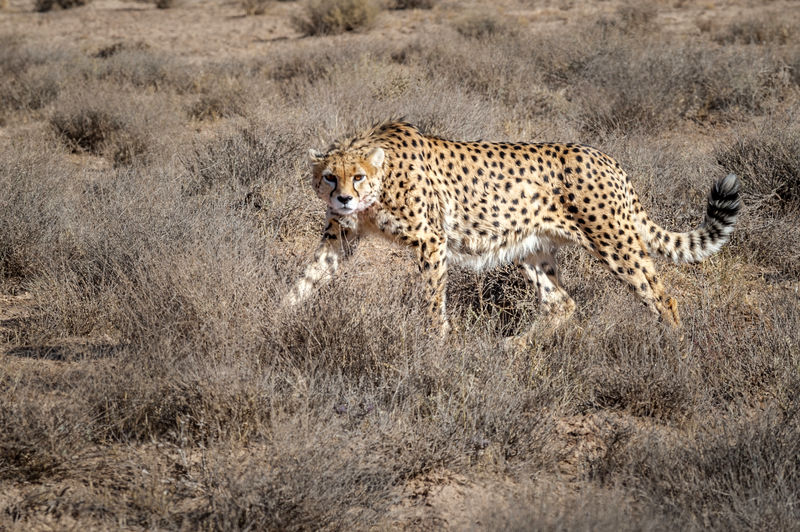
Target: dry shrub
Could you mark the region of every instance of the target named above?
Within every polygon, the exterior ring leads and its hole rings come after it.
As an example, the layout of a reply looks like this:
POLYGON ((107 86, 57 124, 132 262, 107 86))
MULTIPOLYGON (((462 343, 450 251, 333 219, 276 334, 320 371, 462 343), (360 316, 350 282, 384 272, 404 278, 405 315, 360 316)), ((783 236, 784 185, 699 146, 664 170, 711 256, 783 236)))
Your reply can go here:
POLYGON ((404 117, 435 134, 461 138, 477 138, 483 135, 497 134, 498 126, 506 117, 491 112, 491 102, 460 87, 454 87, 446 77, 438 76, 428 79, 409 72, 407 68, 396 64, 389 55, 390 50, 381 45, 364 47, 354 46, 352 51, 342 52, 340 46, 333 49, 323 41, 309 49, 309 57, 319 59, 323 66, 304 67, 297 53, 286 54, 291 63, 286 66, 290 78, 280 85, 286 90, 283 101, 276 102, 269 107, 269 113, 281 113, 291 120, 296 120, 297 127, 304 132, 303 148, 324 148, 333 138, 367 128, 392 116, 404 117), (296 106, 292 114, 284 113, 285 100, 296 106))
POLYGON ((752 254, 752 259, 768 270, 775 271, 782 277, 797 278, 797 264, 800 259, 800 237, 795 229, 800 222, 800 145, 798 128, 795 122, 791 119, 768 120, 754 131, 747 131, 728 145, 719 147, 716 152, 717 162, 727 170, 741 176, 744 201, 750 216, 742 221, 742 236, 736 239, 752 254))
MULTIPOLYGON (((444 90, 450 91, 455 88, 476 100, 474 104, 482 106, 481 113, 470 112, 470 121, 483 120, 472 127, 483 126, 482 130, 473 130, 472 135, 484 135, 495 134, 493 130, 494 122, 508 122, 512 114, 517 117, 514 121, 521 124, 529 117, 540 115, 544 116, 563 115, 568 111, 563 88, 554 84, 552 90, 543 73, 554 67, 552 63, 544 62, 538 50, 547 49, 547 42, 533 44, 516 34, 499 39, 472 39, 447 28, 442 28, 437 37, 421 37, 391 54, 391 59, 407 68, 417 69, 434 87, 438 85, 452 87, 444 90), (500 115, 490 112, 487 107, 499 106, 504 110, 500 115)), ((509 135, 501 130, 496 134, 509 135)))
MULTIPOLYGON (((267 74, 269 78, 280 82, 280 88, 288 93, 295 92, 297 88, 286 82, 293 81, 300 83, 308 83, 321 80, 334 68, 346 60, 339 54, 343 51, 339 48, 314 48, 300 51, 295 48, 288 48, 274 55, 268 65, 267 74)), ((348 50, 348 53, 353 53, 353 50, 348 50)))
POLYGON ((621 46, 604 50, 585 63, 575 91, 580 110, 578 118, 590 132, 600 133, 618 130, 627 131, 659 125, 674 124, 677 119, 684 118, 705 121, 729 117, 737 117, 746 112, 759 112, 770 104, 772 95, 782 88, 770 86, 764 73, 781 67, 775 64, 764 64, 760 74, 751 67, 763 59, 740 54, 683 48, 683 46, 652 42, 648 45, 632 48, 621 46))
POLYGON ((251 92, 246 85, 236 78, 231 78, 220 73, 204 83, 196 100, 189 106, 188 113, 190 117, 199 120, 217 120, 221 118, 231 118, 237 116, 245 116, 251 100, 250 96, 251 92))
POLYGON ((190 91, 196 84, 197 74, 173 56, 151 50, 147 45, 140 42, 119 42, 98 51, 96 56, 99 60, 86 75, 97 79, 124 85, 131 85, 137 88, 152 88, 158 90, 172 88, 181 93, 190 91))
POLYGON ((737 529, 792 528, 800 516, 794 500, 800 485, 800 425, 798 421, 798 405, 795 399, 784 411, 764 413, 757 418, 733 422, 724 418, 701 427, 696 438, 680 441, 667 441, 654 437, 632 442, 620 441, 617 447, 595 464, 595 475, 609 484, 623 483, 636 489, 648 504, 661 508, 672 526, 727 530, 737 529))
POLYGON ((55 132, 68 148, 74 152, 84 152, 108 157, 115 165, 126 165, 145 159, 154 154, 152 132, 171 128, 175 117, 157 100, 119 92, 103 86, 87 85, 82 91, 63 94, 56 103, 49 122, 55 132))
POLYGON ((748 113, 759 112, 781 105, 781 101, 792 96, 793 87, 786 77, 784 60, 752 50, 734 52, 664 41, 657 35, 643 39, 626 36, 603 37, 585 29, 576 28, 577 43, 565 44, 559 35, 545 33, 531 37, 507 36, 502 39, 483 39, 467 44, 462 36, 449 34, 422 38, 391 55, 395 61, 421 70, 422 76, 444 77, 460 87, 501 103, 510 111, 524 118, 557 114, 569 117, 585 134, 603 137, 616 130, 627 131, 673 125, 685 119, 707 122, 737 119, 748 113))
POLYGON ((654 20, 657 14, 657 10, 655 6, 651 4, 630 3, 619 7, 617 12, 624 28, 629 32, 634 30, 643 31, 648 31, 652 29, 654 20))
POLYGON ((329 35, 365 29, 370 27, 382 8, 378 0, 307 0, 304 15, 296 17, 293 21, 297 29, 305 35, 329 35))
POLYGON ((388 435, 405 442, 402 446, 417 465, 407 475, 441 463, 455 470, 490 447, 497 461, 513 467, 543 467, 553 458, 544 448, 552 429, 551 420, 540 410, 552 397, 553 390, 547 386, 534 387, 529 379, 532 361, 521 353, 505 353, 480 333, 481 326, 468 329, 469 340, 458 339, 450 345, 438 347, 436 339, 424 325, 424 311, 416 275, 399 275, 403 268, 397 264, 377 264, 357 253, 345 267, 341 280, 331 284, 303 310, 294 313, 272 337, 276 344, 270 351, 279 353, 292 366, 312 365, 317 387, 328 391, 315 398, 315 406, 331 409, 350 419, 356 429, 362 422, 378 423, 378 427, 393 433, 388 435), (327 388, 326 382, 359 382, 356 388, 327 388), (359 309, 355 312, 347 303, 358 299, 359 309), (373 268, 367 276, 362 272, 368 267, 373 268), (414 420, 407 426, 401 419, 414 420), (372 415, 381 416, 372 422, 372 415))
POLYGON ((45 12, 50 11, 53 7, 57 6, 63 9, 68 9, 87 5, 92 0, 35 0, 34 7, 35 11, 40 12, 45 12))
POLYGON ((504 17, 493 14, 484 12, 477 12, 461 17, 454 22, 454 26, 460 35, 472 39, 478 39, 505 38, 513 36, 516 30, 504 17))
POLYGON ((648 3, 629 3, 619 6, 616 11, 615 17, 604 17, 597 21, 597 25, 602 32, 607 36, 616 32, 628 35, 642 35, 653 31, 657 29, 655 22, 657 14, 657 10, 656 6, 648 3))
POLYGON ((9 35, 0 39, 0 122, 6 116, 17 111, 28 113, 41 110, 54 101, 63 88, 76 80, 77 76, 66 68, 65 64, 69 64, 74 68, 81 68, 85 63, 82 57, 68 50, 46 46, 34 46, 28 43, 25 38, 15 35, 9 35))
POLYGON ((635 500, 623 488, 600 488, 588 482, 571 483, 571 489, 566 490, 556 482, 544 481, 522 489, 516 489, 514 494, 506 497, 504 506, 490 506, 483 501, 477 501, 466 511, 472 522, 478 522, 489 530, 502 530, 516 532, 535 530, 625 531, 658 530, 671 528, 672 524, 656 507, 635 500))
POLYGON ((743 192, 750 207, 761 211, 765 210, 782 213, 800 212, 800 129, 794 119, 767 120, 763 126, 736 139, 731 145, 718 148, 716 161, 728 171, 739 175, 743 181, 743 192))
POLYGON ((245 15, 249 16, 260 15, 264 14, 269 4, 269 0, 242 0, 241 3, 243 10, 244 8, 245 15))
POLYGON ((392 0, 390 3, 392 9, 396 9, 400 10, 405 9, 432 9, 437 2, 437 0, 392 0))
POLYGON ((51 122, 55 130, 74 151, 83 150, 96 154, 102 153, 123 128, 122 121, 106 110, 94 109, 82 109, 72 113, 57 113, 52 117, 51 122))
POLYGON ((87 389, 85 409, 93 418, 94 440, 148 441, 155 438, 179 444, 197 444, 220 441, 246 445, 251 438, 261 436, 270 416, 270 391, 239 375, 214 374, 213 364, 204 364, 196 358, 182 359, 153 356, 153 351, 146 352, 133 349, 118 352, 123 357, 135 358, 136 362, 118 365, 114 371, 98 371, 94 376, 95 384, 87 389), (149 373, 149 378, 143 378, 143 371, 149 373))
POLYGON ((451 268, 448 275, 447 300, 453 311, 463 320, 474 325, 479 323, 485 326, 494 326, 493 333, 504 337, 526 332, 537 316, 535 290, 515 265, 497 268, 483 273, 476 273, 467 269, 451 268))
POLYGON ((70 464, 69 473, 84 480, 67 488, 58 479, 39 484, 25 495, 12 495, 6 498, 4 516, 9 524, 28 528, 44 510, 53 521, 61 523, 72 522, 77 518, 99 523, 111 520, 101 528, 112 528, 121 526, 136 528, 175 528, 180 526, 181 516, 176 516, 174 509, 181 499, 193 491, 187 488, 186 478, 175 473, 184 469, 185 460, 181 460, 180 451, 152 452, 153 447, 142 449, 116 444, 114 452, 117 460, 109 460, 91 456, 79 458, 70 464), (113 524, 115 515, 120 518, 113 524))
POLYGON ((221 136, 195 148, 193 155, 184 161, 188 174, 184 188, 189 195, 216 195, 222 193, 233 196, 236 205, 254 208, 258 211, 261 226, 270 234, 281 236, 296 232, 298 227, 306 227, 319 207, 311 203, 312 195, 305 178, 299 177, 304 173, 306 161, 302 154, 304 146, 299 145, 299 140, 289 133, 250 124, 233 133, 221 136))
POLYGON ((784 14, 767 13, 760 15, 755 18, 740 18, 713 32, 712 37, 715 42, 722 44, 755 44, 759 45, 772 44, 784 45, 792 41, 796 33, 796 24, 790 15, 784 14))
MULTIPOLYGON (((221 447, 203 476, 204 484, 215 489, 209 489, 208 511, 203 521, 213 529, 230 530, 244 527, 258 529, 304 530, 310 528, 333 529, 350 529, 385 528, 384 520, 396 501, 404 482, 427 471, 445 457, 439 455, 434 463, 429 459, 442 451, 436 448, 443 443, 436 434, 433 441, 425 441, 422 432, 413 428, 403 429, 395 425, 401 420, 389 418, 374 405, 372 409, 352 415, 332 409, 312 421, 318 428, 311 432, 294 422, 278 424, 270 449, 252 453, 243 459, 229 459, 231 451, 221 447), (385 467, 385 460, 390 456, 394 465, 390 468, 385 467)), ((433 424, 417 421, 420 426, 438 432, 433 424)))
POLYGON ((244 116, 243 103, 239 93, 235 91, 231 92, 225 91, 208 94, 201 94, 188 110, 189 117, 199 120, 216 120, 222 118, 227 118, 237 116, 244 116))
POLYGON ((481 39, 465 42, 466 37, 441 32, 436 36, 422 37, 392 54, 394 61, 421 70, 421 75, 447 79, 467 90, 476 92, 493 101, 499 100, 508 110, 523 118, 557 114, 569 117, 585 134, 603 137, 616 130, 627 131, 672 125, 686 119, 707 123, 739 119, 749 113, 759 113, 778 107, 793 94, 794 86, 786 66, 791 54, 783 58, 764 53, 756 49, 734 51, 668 41, 658 33, 641 36, 618 34, 605 36, 580 23, 574 28, 575 42, 565 43, 560 32, 529 35, 506 35, 501 39, 481 39))
POLYGON ((4 76, 17 76, 33 64, 41 64, 46 62, 46 57, 39 51, 40 49, 29 46, 23 36, 18 34, 7 34, 0 37, 0 72, 4 76))
POLYGON ((48 300, 46 311, 38 315, 37 328, 44 344, 54 334, 84 334, 92 330, 109 330, 129 344, 151 347, 154 357, 163 351, 175 357, 192 353, 194 349, 186 339, 192 337, 221 347, 233 338, 226 333, 218 337, 216 324, 222 326, 247 308, 239 305, 229 315, 224 308, 235 295, 226 293, 264 269, 261 247, 253 247, 246 257, 235 258, 239 251, 215 248, 219 241, 240 234, 254 240, 258 239, 249 222, 228 211, 232 197, 207 199, 204 206, 198 201, 188 202, 180 184, 170 175, 142 177, 136 170, 119 169, 113 183, 102 186, 98 192, 88 191, 74 217, 59 221, 67 234, 53 251, 49 274, 40 279, 39 288, 48 300), (237 268, 251 268, 252 272, 238 277, 225 286, 214 283, 220 291, 214 294, 196 292, 202 279, 223 274, 217 267, 228 268, 237 261, 237 268), (71 267, 61 267, 56 263, 65 256, 70 257, 71 267), (182 336, 188 350, 171 343, 182 336), (177 217, 175 223, 164 224, 165 217, 177 217), (142 194, 154 196, 141 204, 142 194), (146 298, 139 290, 149 285, 146 298), (209 224, 221 224, 214 231, 209 224), (160 315, 158 323, 150 320, 160 315), (210 267, 209 260, 218 266, 210 267))
POLYGON ((75 172, 66 166, 48 142, 32 142, 28 141, 0 151, 0 207, 5 215, 0 218, 0 283, 9 279, 27 279, 31 276, 41 273, 48 256, 58 237, 54 229, 69 202, 63 201, 75 172))
MULTIPOLYGON (((389 443, 378 439, 377 434, 370 436, 367 449, 355 448, 351 437, 331 431, 305 433, 298 427, 282 427, 275 445, 263 453, 248 456, 244 462, 220 459, 210 465, 206 482, 215 488, 209 492, 208 511, 202 521, 210 528, 218 530, 233 530, 243 527, 265 530, 305 530, 309 528, 362 528, 375 521, 375 516, 386 511, 391 503, 392 488, 403 478, 403 469, 388 469, 382 466, 381 448, 389 447, 389 443), (302 459, 298 460, 296 451, 302 452, 302 459)), ((220 449, 220 457, 228 455, 225 450, 220 449)))
POLYGON ((0 81, 0 97, 2 101, 0 105, 0 113, 11 111, 34 111, 42 109, 56 99, 62 87, 63 80, 59 72, 51 67, 33 67, 14 77, 7 77, 0 81))
MULTIPOLYGON (((68 405, 42 397, 40 402, 26 398, 16 398, 6 395, 0 406, 0 475, 0 479, 21 478, 28 482, 34 482, 63 473, 69 463, 75 459, 90 437, 91 420, 83 404, 77 400, 68 405)), ((0 384, 9 385, 10 383, 0 380, 0 384)))
POLYGON ((98 49, 93 55, 94 58, 101 59, 107 59, 122 52, 134 50, 132 51, 149 52, 151 47, 146 42, 140 41, 132 42, 118 41, 98 49))

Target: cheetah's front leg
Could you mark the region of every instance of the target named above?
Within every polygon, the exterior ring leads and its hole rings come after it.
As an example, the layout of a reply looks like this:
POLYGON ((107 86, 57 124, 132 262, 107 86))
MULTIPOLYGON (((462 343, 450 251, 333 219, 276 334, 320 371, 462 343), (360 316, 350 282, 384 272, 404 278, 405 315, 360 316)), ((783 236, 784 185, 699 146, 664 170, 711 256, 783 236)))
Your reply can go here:
POLYGON ((311 263, 306 267, 303 277, 297 282, 289 293, 283 298, 282 307, 293 307, 307 299, 315 289, 329 280, 338 269, 340 258, 349 256, 354 250, 357 240, 354 229, 343 226, 337 218, 331 218, 323 232, 322 239, 311 263))
POLYGON ((446 336, 450 329, 446 311, 446 283, 447 275, 446 252, 446 240, 439 230, 434 229, 423 219, 410 220, 389 209, 380 209, 375 212, 373 220, 377 228, 386 235, 391 235, 404 245, 408 245, 414 248, 416 255, 419 269, 425 283, 425 289, 428 306, 428 314, 433 326, 438 327, 442 338, 446 336))
POLYGON ((448 333, 450 328, 446 310, 446 283, 447 277, 446 246, 444 238, 437 235, 429 235, 415 242, 417 253, 418 263, 425 285, 426 296, 428 301, 428 313, 433 325, 439 328, 441 336, 445 337, 448 333))

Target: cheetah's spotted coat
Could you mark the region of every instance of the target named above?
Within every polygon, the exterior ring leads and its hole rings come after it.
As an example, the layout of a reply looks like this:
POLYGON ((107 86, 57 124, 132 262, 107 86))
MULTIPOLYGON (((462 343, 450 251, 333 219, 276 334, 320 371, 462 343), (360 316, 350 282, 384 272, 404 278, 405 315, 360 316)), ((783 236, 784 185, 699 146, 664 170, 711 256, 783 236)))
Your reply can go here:
POLYGON ((430 315, 446 332, 445 289, 448 264, 460 264, 479 270, 516 261, 536 285, 543 311, 552 327, 569 318, 576 305, 561 286, 554 257, 558 246, 577 242, 599 259, 616 277, 629 285, 648 307, 677 329, 680 325, 676 304, 664 291, 647 251, 662 253, 675 261, 698 262, 719 250, 728 240, 739 211, 738 179, 732 174, 718 181, 711 190, 704 222, 695 230, 684 233, 668 232, 647 217, 627 176, 616 161, 596 149, 584 145, 549 143, 538 144, 453 141, 426 135, 404 122, 386 122, 356 137, 334 143, 325 154, 311 150, 312 184, 319 197, 328 204, 327 223, 316 257, 287 298, 288 304, 297 304, 337 270, 340 257, 349 253, 360 234, 374 232, 414 248, 425 281, 430 315))

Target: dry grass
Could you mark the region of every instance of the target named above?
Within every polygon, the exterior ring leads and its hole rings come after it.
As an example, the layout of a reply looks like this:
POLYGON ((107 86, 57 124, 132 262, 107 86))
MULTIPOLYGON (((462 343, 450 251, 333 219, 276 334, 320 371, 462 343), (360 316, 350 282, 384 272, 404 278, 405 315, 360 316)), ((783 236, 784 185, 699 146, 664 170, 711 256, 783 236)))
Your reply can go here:
POLYGON ((782 13, 768 12, 758 17, 740 19, 729 23, 712 34, 713 39, 720 44, 755 44, 759 45, 770 44, 782 45, 796 41, 796 28, 791 19, 785 18, 782 13))
POLYGON ((366 29, 371 26, 382 7, 378 0, 307 0, 304 14, 294 19, 295 25, 299 31, 308 36, 321 35, 330 35, 366 29))
POLYGON ((88 5, 92 0, 35 0, 34 5, 34 9, 38 12, 46 12, 51 10, 56 6, 62 9, 68 9, 88 5))
POLYGON ((71 151, 107 156, 115 165, 123 165, 147 158, 155 148, 156 143, 152 138, 152 131, 158 129, 165 132, 169 130, 173 119, 171 112, 162 102, 139 94, 120 94, 111 88, 98 87, 90 93, 66 91, 54 105, 54 109, 49 121, 55 133, 71 151))
POLYGON ((432 9, 436 4, 438 0, 393 0, 389 3, 392 9, 432 9))
POLYGON ((242 0, 241 4, 244 11, 246 15, 250 16, 259 15, 263 15, 266 11, 269 4, 269 0, 242 0))
MULTIPOLYGON (((797 120, 800 86, 792 65, 800 48, 796 33, 760 39, 716 38, 718 26, 696 35, 694 5, 648 8, 614 1, 587 19, 576 13, 596 6, 574 1, 541 13, 522 1, 503 5, 509 14, 461 18, 476 6, 439 1, 433 10, 393 9, 381 13, 378 30, 340 24, 261 44, 263 53, 221 60, 181 53, 141 33, 131 42, 109 38, 56 46, 35 29, 0 39, 0 529, 340 529, 435 528, 640 530, 645 529, 791 529, 798 520, 798 398, 800 304, 797 281, 800 167, 797 120), (504 336, 525 330, 537 316, 536 295, 513 267, 479 274, 453 270, 447 291, 455 333, 443 344, 427 332, 419 283, 408 252, 367 240, 321 293, 295 312, 278 310, 278 302, 313 253, 325 209, 307 186, 306 150, 390 116, 405 116, 431 133, 456 138, 581 141, 603 149, 623 163, 652 218, 675 230, 699 223, 710 181, 732 170, 742 177, 745 209, 730 246, 701 265, 657 266, 685 321, 683 339, 666 330, 587 255, 573 248, 561 253, 565 286, 579 304, 575 318, 555 335, 514 353, 499 349, 504 336), (663 24, 684 16, 686 33, 663 24)), ((241 17, 241 5, 209 7, 235 22, 292 25, 293 18, 322 14, 322 3, 277 4, 256 21, 241 17)), ((190 16, 191 3, 182 3, 158 16, 190 16)), ((102 0, 95 0, 94 16, 109 16, 102 0)), ((774 20, 755 14, 754 25, 774 20)))
POLYGON ((759 264, 765 271, 783 278, 798 279, 798 272, 796 266, 800 257, 798 234, 794 229, 800 222, 800 147, 798 127, 791 114, 777 118, 771 118, 755 126, 740 131, 732 141, 717 149, 717 161, 723 167, 742 176, 746 184, 746 200, 751 210, 762 215, 744 221, 753 238, 742 243, 751 254, 751 260, 759 264))
POLYGON ((513 36, 515 29, 512 24, 506 18, 496 14, 481 11, 467 14, 455 20, 454 25, 459 34, 467 38, 474 39, 500 39, 513 36))

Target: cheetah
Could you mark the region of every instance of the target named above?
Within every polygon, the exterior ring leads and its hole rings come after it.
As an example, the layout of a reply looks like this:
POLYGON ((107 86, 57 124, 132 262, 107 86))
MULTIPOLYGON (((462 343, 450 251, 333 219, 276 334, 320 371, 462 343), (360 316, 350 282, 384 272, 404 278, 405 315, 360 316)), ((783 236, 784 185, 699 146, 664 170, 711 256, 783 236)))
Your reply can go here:
POLYGON ((424 283, 429 317, 444 335, 449 329, 444 295, 448 269, 453 263, 479 271, 515 261, 536 286, 546 329, 556 329, 572 315, 576 305, 560 283, 555 256, 559 246, 578 243, 595 257, 615 276, 633 290, 650 310, 675 329, 681 326, 675 299, 666 295, 648 252, 657 252, 677 262, 698 262, 718 251, 729 239, 740 209, 739 180, 733 173, 717 181, 711 189, 704 222, 695 230, 683 233, 667 231, 648 218, 626 173, 614 159, 594 148, 579 144, 454 141, 423 134, 414 125, 401 121, 386 121, 361 134, 333 143, 325 153, 310 149, 311 183, 318 197, 327 204, 327 220, 317 252, 301 278, 283 300, 285 305, 294 306, 306 299, 318 285, 332 277, 342 258, 351 254, 360 236, 372 233, 413 248, 424 283))

